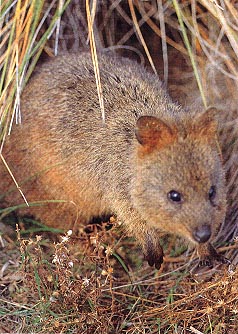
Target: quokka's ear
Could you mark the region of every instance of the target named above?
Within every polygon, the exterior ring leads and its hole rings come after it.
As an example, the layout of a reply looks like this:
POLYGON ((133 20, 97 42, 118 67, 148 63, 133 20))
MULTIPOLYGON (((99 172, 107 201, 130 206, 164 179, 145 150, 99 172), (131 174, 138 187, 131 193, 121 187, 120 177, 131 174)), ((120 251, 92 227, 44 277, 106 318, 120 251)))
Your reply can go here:
POLYGON ((135 133, 138 141, 147 151, 151 151, 155 148, 159 149, 171 144, 176 140, 177 136, 177 129, 172 128, 156 117, 152 116, 142 116, 137 120, 135 133))
POLYGON ((219 112, 216 108, 212 107, 210 108, 209 108, 203 113, 196 118, 195 118, 193 126, 193 131, 195 136, 199 136, 201 139, 206 138, 214 138, 216 135, 218 126, 217 117, 217 116, 219 112))

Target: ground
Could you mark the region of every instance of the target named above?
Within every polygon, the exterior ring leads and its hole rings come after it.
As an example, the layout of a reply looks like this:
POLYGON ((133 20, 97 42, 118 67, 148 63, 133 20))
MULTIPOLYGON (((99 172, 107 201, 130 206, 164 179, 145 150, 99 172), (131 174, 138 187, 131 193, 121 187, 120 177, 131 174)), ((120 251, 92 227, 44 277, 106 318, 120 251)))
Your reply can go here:
MULTIPOLYGON (((2 249, 0 259, 1 263, 0 280, 1 297, 0 302, 0 333, 10 333, 14 332, 25 333, 98 333, 102 334, 121 333, 234 333, 238 331, 238 273, 234 265, 220 265, 214 268, 197 268, 196 254, 184 247, 184 243, 171 237, 164 236, 165 262, 159 271, 147 265, 140 250, 133 239, 123 236, 123 232, 115 222, 90 225, 76 236, 70 232, 59 235, 40 225, 29 224, 29 218, 27 222, 19 222, 18 231, 14 233, 14 225, 5 231, 1 238, 2 249)), ((237 243, 220 249, 231 255, 237 248, 237 243)))

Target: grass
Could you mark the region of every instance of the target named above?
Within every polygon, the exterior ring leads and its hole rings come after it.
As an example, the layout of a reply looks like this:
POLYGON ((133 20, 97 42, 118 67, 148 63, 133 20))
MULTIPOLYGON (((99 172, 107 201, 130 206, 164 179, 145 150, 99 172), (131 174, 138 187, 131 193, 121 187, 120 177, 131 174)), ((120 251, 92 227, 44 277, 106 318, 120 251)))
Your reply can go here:
MULTIPOLYGON (((238 305, 237 290, 238 276, 236 270, 224 266, 202 272, 192 272, 189 263, 181 266, 180 262, 166 254, 166 260, 161 271, 152 270, 143 260, 142 254, 132 239, 120 237, 119 231, 114 227, 108 230, 107 224, 97 225, 89 232, 82 231, 77 237, 69 232, 58 237, 58 241, 52 243, 52 235, 47 232, 36 235, 29 229, 29 236, 23 238, 18 230, 18 247, 6 246, 5 252, 9 252, 8 247, 12 247, 13 255, 19 249, 17 270, 10 265, 5 271, 1 282, 2 292, 0 314, 1 323, 8 332, 16 329, 16 322, 22 326, 22 333, 32 332, 37 333, 56 333, 60 332, 67 333, 126 333, 179 333, 188 331, 193 328, 202 333, 213 333, 225 326, 229 333, 236 333, 238 316, 238 305)), ((0 261, 7 261, 3 255, 0 261)), ((182 254, 186 263, 186 256, 182 254)))
POLYGON ((12 2, 8 1, 1 2, 0 9, 1 16, 0 23, 3 28, 1 34, 1 48, 0 67, 1 71, 0 86, 0 104, 2 107, 0 113, 0 121, 2 126, 1 137, 0 137, 2 144, 6 136, 11 130, 14 119, 17 123, 21 123, 20 102, 20 95, 25 85, 33 71, 36 64, 46 44, 47 40, 57 28, 62 14, 70 1, 65 1, 61 2, 53 1, 44 7, 45 1, 41 0, 39 1, 27 1, 23 2, 19 1, 12 2), (46 20, 51 13, 51 19, 48 26, 44 25, 46 20))

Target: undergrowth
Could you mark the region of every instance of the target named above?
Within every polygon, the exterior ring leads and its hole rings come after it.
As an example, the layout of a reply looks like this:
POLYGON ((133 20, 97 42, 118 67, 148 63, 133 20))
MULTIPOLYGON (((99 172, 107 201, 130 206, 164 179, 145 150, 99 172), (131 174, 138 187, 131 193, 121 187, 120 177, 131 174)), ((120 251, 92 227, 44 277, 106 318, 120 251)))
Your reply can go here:
POLYGON ((14 263, 11 253, 16 257, 16 249, 9 239, 3 250, 9 254, 8 267, 2 268, 0 317, 1 323, 0 332, 10 332, 18 330, 22 333, 98 333, 102 334, 127 333, 237 333, 238 311, 238 271, 231 267, 220 266, 213 269, 195 270, 194 260, 189 264, 181 264, 181 256, 184 263, 189 262, 186 253, 183 252, 173 258, 172 240, 165 238, 167 248, 164 265, 160 271, 150 268, 144 261, 140 250, 131 238, 119 238, 118 230, 107 223, 95 224, 82 229, 78 235, 73 235, 71 231, 59 236, 52 243, 52 236, 45 233, 26 238, 21 236, 18 228, 19 253, 14 263))

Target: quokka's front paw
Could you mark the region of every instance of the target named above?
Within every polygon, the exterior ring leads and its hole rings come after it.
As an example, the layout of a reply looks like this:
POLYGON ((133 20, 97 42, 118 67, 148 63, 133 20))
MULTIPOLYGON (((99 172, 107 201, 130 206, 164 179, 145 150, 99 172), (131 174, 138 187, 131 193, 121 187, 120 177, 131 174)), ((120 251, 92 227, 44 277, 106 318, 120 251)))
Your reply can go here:
POLYGON ((213 260, 208 256, 204 257, 200 257, 199 259, 198 266, 201 267, 207 267, 212 268, 213 266, 213 260))
POLYGON ((160 269, 161 265, 163 262, 163 254, 162 256, 160 252, 158 255, 158 253, 154 251, 146 254, 145 252, 144 255, 145 259, 151 267, 154 266, 155 266, 156 269, 160 269))
POLYGON ((231 261, 222 255, 217 253, 217 252, 213 246, 209 243, 207 244, 201 245, 200 244, 198 248, 199 260, 199 266, 202 266, 213 267, 214 263, 217 262, 224 264, 230 264, 231 262, 231 261))
POLYGON ((155 266, 156 269, 160 269, 161 265, 163 262, 163 257, 164 255, 163 250, 158 240, 157 239, 153 239, 151 235, 147 234, 144 246, 144 254, 145 260, 147 260, 149 265, 151 266, 155 266))

